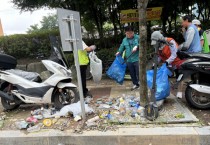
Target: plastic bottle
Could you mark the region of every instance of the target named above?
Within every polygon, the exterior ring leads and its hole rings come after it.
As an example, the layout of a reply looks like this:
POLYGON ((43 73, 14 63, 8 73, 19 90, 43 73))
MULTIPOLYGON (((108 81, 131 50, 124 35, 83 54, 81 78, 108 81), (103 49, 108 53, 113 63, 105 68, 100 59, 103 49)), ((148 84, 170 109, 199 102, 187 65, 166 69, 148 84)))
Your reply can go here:
POLYGON ((119 111, 121 115, 125 115, 126 113, 126 107, 124 103, 120 103, 119 107, 119 111))
POLYGON ((92 118, 87 120, 88 123, 94 122, 100 119, 100 117, 98 116, 96 116, 92 118))

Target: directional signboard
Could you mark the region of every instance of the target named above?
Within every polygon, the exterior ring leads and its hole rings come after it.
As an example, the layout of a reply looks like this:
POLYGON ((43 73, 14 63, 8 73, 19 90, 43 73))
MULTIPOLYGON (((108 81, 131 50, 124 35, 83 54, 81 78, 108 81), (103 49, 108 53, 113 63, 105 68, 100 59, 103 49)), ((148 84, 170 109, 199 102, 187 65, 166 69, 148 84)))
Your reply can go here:
POLYGON ((70 25, 71 25, 70 23, 71 19, 73 19, 75 35, 76 41, 77 49, 83 49, 82 46, 82 40, 81 29, 80 20, 80 16, 79 12, 68 10, 58 8, 57 11, 59 26, 61 39, 63 50, 64 51, 73 51, 73 42, 72 40, 70 41, 68 40, 72 39, 73 34, 73 31, 70 25))

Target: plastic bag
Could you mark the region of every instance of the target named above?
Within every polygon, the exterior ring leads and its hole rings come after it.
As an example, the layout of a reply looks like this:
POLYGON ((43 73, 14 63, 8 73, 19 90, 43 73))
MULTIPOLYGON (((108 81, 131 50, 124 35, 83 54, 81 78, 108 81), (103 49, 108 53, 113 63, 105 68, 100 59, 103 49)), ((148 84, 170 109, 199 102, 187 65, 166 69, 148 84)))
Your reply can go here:
POLYGON ((122 57, 121 56, 117 56, 116 58, 106 73, 108 77, 109 76, 112 80, 113 79, 118 83, 122 85, 124 80, 126 68, 126 63, 123 64, 124 61, 122 57))
POLYGON ((89 55, 90 61, 90 71, 93 77, 93 79, 95 83, 99 83, 102 77, 102 62, 95 54, 95 52, 91 52, 89 55))
MULTIPOLYGON (((80 101, 76 102, 78 103, 75 103, 68 105, 65 106, 60 110, 61 111, 55 114, 51 116, 53 117, 60 116, 66 116, 69 114, 67 113, 72 113, 75 118, 77 115, 82 115, 82 113, 80 101)), ((95 111, 90 107, 87 105, 89 104, 85 104, 85 112, 89 114, 89 113, 93 113, 95 111)))
MULTIPOLYGON (((160 69, 157 70, 156 86, 157 84, 156 92, 155 96, 157 101, 162 100, 169 96, 170 94, 170 84, 168 78, 168 76, 171 76, 172 74, 170 70, 166 67, 166 64, 163 64, 160 69)), ((150 89, 152 89, 153 80, 154 70, 150 70, 148 71, 147 72, 147 84, 150 89)))

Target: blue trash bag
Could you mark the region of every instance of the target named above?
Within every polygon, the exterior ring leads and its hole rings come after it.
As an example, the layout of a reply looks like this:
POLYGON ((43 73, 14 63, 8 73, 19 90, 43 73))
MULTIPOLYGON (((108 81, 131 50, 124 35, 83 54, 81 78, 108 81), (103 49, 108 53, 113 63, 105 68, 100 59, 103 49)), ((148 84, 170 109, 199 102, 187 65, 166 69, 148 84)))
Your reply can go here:
MULTIPOLYGON (((163 64, 157 71, 156 86, 157 84, 156 92, 155 96, 157 101, 162 100, 169 96, 170 94, 170 85, 169 81, 168 76, 171 76, 172 75, 171 71, 167 68, 166 64, 163 64)), ((148 71, 147 72, 147 84, 150 89, 152 89, 153 80, 154 70, 150 70, 148 71)))
POLYGON ((122 85, 124 80, 126 68, 126 63, 124 63, 124 59, 120 56, 117 56, 116 58, 106 73, 108 77, 109 76, 112 80, 113 79, 118 83, 122 85))

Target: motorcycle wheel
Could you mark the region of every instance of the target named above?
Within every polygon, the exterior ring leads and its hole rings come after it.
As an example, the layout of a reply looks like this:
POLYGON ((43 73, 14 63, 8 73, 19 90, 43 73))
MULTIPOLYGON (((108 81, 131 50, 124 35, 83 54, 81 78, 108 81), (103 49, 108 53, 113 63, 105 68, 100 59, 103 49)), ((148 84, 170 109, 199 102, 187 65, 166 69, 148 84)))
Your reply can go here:
POLYGON ((148 121, 153 121, 157 118, 159 114, 158 109, 159 108, 153 105, 155 104, 149 103, 151 104, 147 104, 145 107, 144 114, 146 119, 150 120, 148 121))
POLYGON ((195 90, 188 85, 185 91, 185 97, 187 102, 191 107, 199 109, 209 109, 210 107, 210 95, 208 94, 200 93, 195 90))
MULTIPOLYGON (((4 109, 8 110, 12 110, 17 108, 21 105, 20 104, 16 104, 15 101, 11 101, 6 99, 2 97, 1 98, 1 103, 4 108, 4 109)), ((0 89, 4 91, 2 92, 9 93, 7 91, 8 89, 8 85, 6 86, 4 86, 0 89)))
POLYGON ((77 88, 64 88, 63 91, 64 93, 62 94, 57 90, 54 95, 55 99, 54 97, 54 106, 58 109, 60 109, 66 105, 67 105, 78 102, 80 100, 79 93, 77 88), (64 102, 63 97, 63 96, 61 95, 66 95, 66 99, 64 102))

